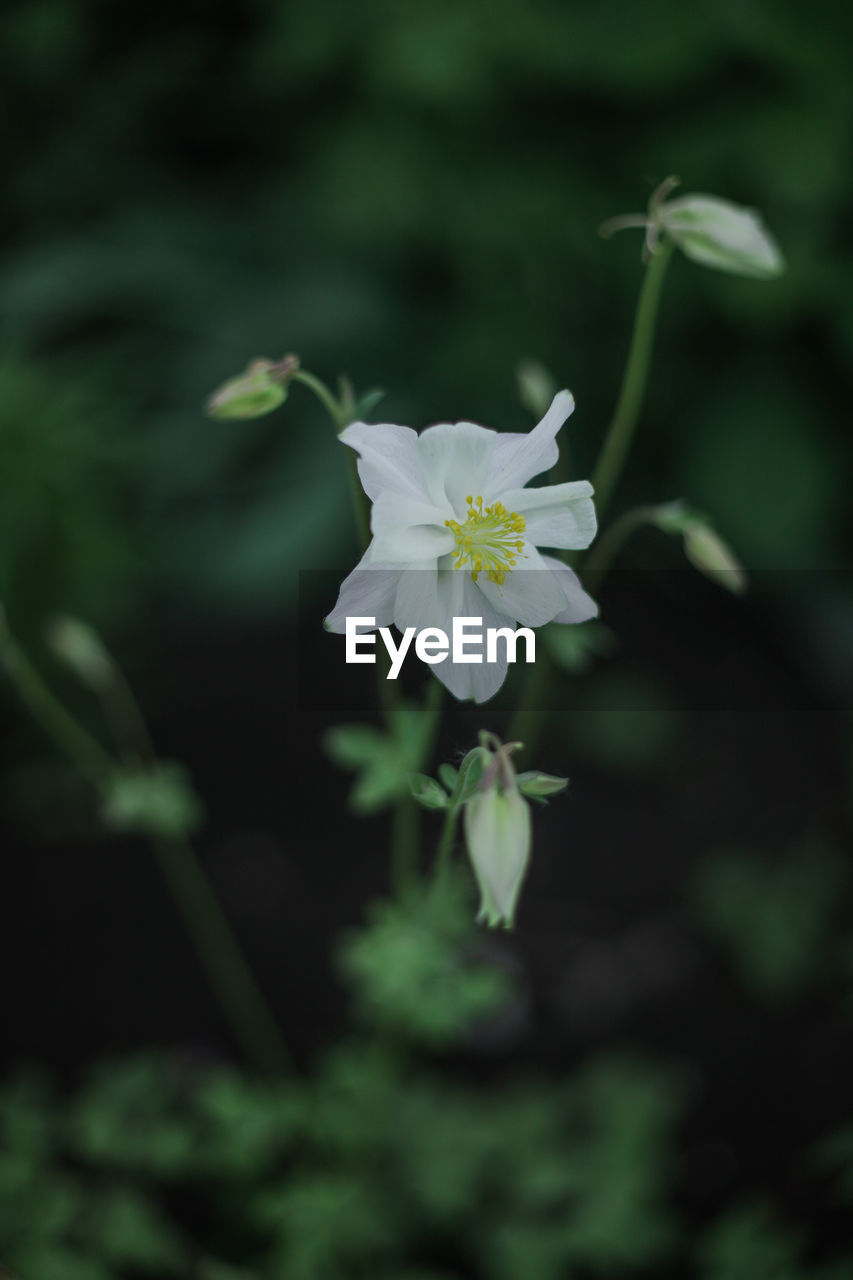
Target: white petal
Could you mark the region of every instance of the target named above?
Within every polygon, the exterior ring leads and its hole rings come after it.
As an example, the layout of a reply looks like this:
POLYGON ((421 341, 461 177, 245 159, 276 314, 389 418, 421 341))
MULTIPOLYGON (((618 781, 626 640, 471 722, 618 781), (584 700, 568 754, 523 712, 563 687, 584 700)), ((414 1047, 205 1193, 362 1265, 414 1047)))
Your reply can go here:
POLYGON ((417 525, 433 525, 440 529, 444 529, 446 520, 454 516, 454 510, 447 502, 441 507, 398 493, 386 490, 380 494, 374 502, 371 512, 371 529, 374 534, 382 534, 394 529, 405 528, 417 525))
POLYGON ((525 520, 525 538, 537 546, 578 549, 588 547, 595 536, 597 527, 592 487, 588 481, 577 481, 532 489, 512 489, 504 492, 500 499, 510 511, 523 515, 525 520))
MULTIPOLYGON (((428 627, 437 627, 444 631, 452 643, 454 617, 480 617, 484 629, 506 625, 506 618, 493 610, 473 582, 469 573, 462 570, 443 570, 410 568, 400 575, 394 607, 394 623, 401 631, 413 625, 418 630, 428 627)), ((480 704, 493 696, 505 681, 507 666, 505 646, 499 646, 499 657, 496 663, 486 663, 484 642, 482 663, 453 663, 451 656, 431 667, 432 672, 456 698, 463 700, 472 698, 480 704)))
POLYGON ((559 457, 555 436, 574 409, 574 399, 569 391, 563 389, 555 397, 548 411, 536 427, 527 434, 501 433, 497 435, 486 485, 486 503, 498 499, 504 490, 523 487, 530 479, 553 466, 559 457))
POLYGON ((536 627, 544 625, 566 609, 567 599, 560 582, 532 544, 525 542, 522 551, 518 556, 518 567, 509 572, 503 584, 499 586, 481 573, 477 584, 495 610, 527 626, 536 627))
POLYGON ((382 491, 387 489, 423 500, 427 500, 421 464, 417 448, 418 434, 410 428, 393 424, 371 424, 356 422, 347 427, 338 438, 359 453, 358 470, 363 488, 370 499, 374 501, 382 491))
POLYGON ((418 449, 426 484, 431 500, 441 506, 449 500, 458 515, 464 515, 467 496, 483 495, 491 457, 498 436, 496 432, 470 422, 461 422, 454 424, 441 423, 426 429, 418 439, 418 449))
POLYGON ((372 545, 372 559, 402 566, 412 563, 435 562, 441 556, 448 553, 456 543, 451 529, 430 524, 419 524, 408 527, 392 527, 375 536, 372 545))
POLYGON ((598 606, 582 587, 576 574, 566 565, 554 557, 542 555, 542 562, 553 571, 567 599, 567 608, 553 618, 552 622, 570 624, 588 621, 598 616, 599 611, 598 606))
POLYGON ((394 602, 401 572, 399 567, 389 567, 368 563, 372 548, 368 548, 361 561, 342 583, 336 604, 324 621, 327 630, 341 634, 345 633, 346 617, 375 617, 377 626, 388 625, 393 619, 394 602))

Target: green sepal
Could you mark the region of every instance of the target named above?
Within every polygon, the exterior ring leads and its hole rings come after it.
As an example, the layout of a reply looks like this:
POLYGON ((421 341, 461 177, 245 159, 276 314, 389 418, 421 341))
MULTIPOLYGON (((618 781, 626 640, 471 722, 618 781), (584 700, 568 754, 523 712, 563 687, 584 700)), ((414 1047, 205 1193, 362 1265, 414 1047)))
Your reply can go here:
POLYGON ((411 794, 418 803, 425 808, 431 810, 444 809, 449 805, 448 796, 437 781, 425 774, 412 772, 407 775, 407 779, 411 794))
POLYGON ((450 795, 454 794, 457 784, 459 775, 459 771, 453 766, 448 763, 443 763, 439 765, 437 770, 439 779, 450 795))
POLYGON ((520 790, 526 797, 541 801, 561 793, 568 787, 569 779, 534 771, 527 771, 517 775, 516 782, 520 790))

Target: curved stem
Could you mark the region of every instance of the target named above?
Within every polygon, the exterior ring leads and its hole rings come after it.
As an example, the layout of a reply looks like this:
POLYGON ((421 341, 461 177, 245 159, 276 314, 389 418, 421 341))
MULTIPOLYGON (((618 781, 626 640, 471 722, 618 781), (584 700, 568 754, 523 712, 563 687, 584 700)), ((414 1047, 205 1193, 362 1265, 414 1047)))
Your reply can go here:
MULTIPOLYGON (((288 1056, 281 1033, 257 985, 233 931, 188 841, 150 834, 151 843, 201 961, 237 1039, 248 1058, 263 1070, 281 1070, 288 1064, 288 1056)), ((6 627, 4 615, 0 609, 0 662, 20 697, 41 728, 105 798, 108 794, 111 780, 120 768, 98 741, 72 717, 44 681, 6 627)))
MULTIPOLYGON (((420 824, 420 814, 418 806, 411 796, 403 796, 396 802, 393 814, 391 844, 391 882, 393 891, 401 900, 410 897, 419 884, 420 824)), ((433 753, 444 703, 444 686, 435 678, 431 678, 423 714, 426 719, 423 738, 422 763, 426 765, 433 753)), ((391 708, 386 702, 385 711, 386 727, 390 727, 389 720, 391 708)), ((385 681, 386 685, 394 686, 392 682, 385 681)))
MULTIPOLYGON (((592 476, 597 516, 600 521, 621 475, 633 437, 645 392, 661 291, 666 268, 673 246, 665 239, 648 263, 639 296, 628 357, 614 414, 592 476)), ((524 742, 525 755, 536 747, 547 714, 546 695, 548 680, 552 672, 552 661, 545 651, 526 678, 523 696, 510 723, 506 737, 524 742)), ((634 529, 634 513, 629 512, 614 524, 584 558, 569 554, 564 558, 575 567, 580 559, 585 569, 597 567, 599 571, 608 568, 617 550, 634 529)))
POLYGON ((596 574, 596 585, 599 589, 604 576, 610 568, 614 560, 624 545, 635 532, 653 520, 655 512, 653 507, 646 505, 633 508, 623 514, 612 523, 590 549, 584 561, 585 573, 596 574))
POLYGON ((52 692, 8 630, 4 613, 0 609, 0 663, 24 704, 45 732, 66 756, 74 762, 82 774, 98 787, 104 786, 115 771, 115 764, 110 754, 93 735, 76 721, 52 692))
POLYGON ((336 430, 341 431, 346 424, 344 412, 339 402, 328 388, 319 378, 307 371, 300 369, 291 375, 291 380, 300 383, 310 389, 326 410, 335 426, 336 430))
POLYGON ((263 1070, 274 1074, 284 1072, 290 1065, 288 1053, 278 1026, 259 988, 242 951, 192 847, 186 840, 152 837, 151 843, 209 980, 247 1058, 263 1070))
POLYGON ((645 391, 663 278, 672 250, 671 242, 663 241, 659 249, 651 258, 646 269, 638 303, 631 343, 618 401, 603 447, 592 476, 597 514, 600 520, 621 474, 633 436, 645 391))

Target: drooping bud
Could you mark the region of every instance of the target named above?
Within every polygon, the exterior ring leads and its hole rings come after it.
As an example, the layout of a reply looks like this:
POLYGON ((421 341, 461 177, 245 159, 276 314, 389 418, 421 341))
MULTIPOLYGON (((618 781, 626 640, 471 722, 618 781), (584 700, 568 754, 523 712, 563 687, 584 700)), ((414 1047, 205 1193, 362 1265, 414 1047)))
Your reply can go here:
POLYGON ((598 228, 604 237, 622 229, 641 228, 645 229, 644 261, 657 254, 662 238, 668 238, 693 260, 707 267, 756 278, 774 278, 785 271, 784 258, 774 238, 764 225, 758 212, 712 195, 694 194, 667 200, 670 193, 681 181, 673 176, 664 180, 651 195, 646 214, 630 214, 609 219, 598 228))
POLYGON ((653 522, 664 532, 682 536, 686 556, 694 566, 708 578, 735 594, 741 594, 746 590, 748 583, 746 571, 732 550, 707 519, 678 500, 653 509, 653 522))
POLYGON ((702 194, 681 197, 656 206, 655 215, 658 224, 692 260, 709 267, 751 277, 770 278, 780 275, 785 270, 785 262, 778 246, 756 211, 736 205, 723 199, 702 194))
POLYGON ((528 864, 532 839, 530 808, 519 790, 506 746, 501 745, 496 752, 489 752, 478 789, 464 808, 464 826, 467 849, 481 894, 478 921, 484 920, 490 928, 501 924, 512 929, 518 897, 528 864))
POLYGON ((523 406, 538 418, 544 417, 559 388, 555 379, 542 362, 531 358, 521 361, 516 370, 516 375, 519 398, 523 406))
POLYGON ((287 387, 292 376, 299 368, 299 358, 294 355, 285 355, 278 363, 261 358, 251 362, 244 373, 227 381, 214 392, 207 402, 206 411, 209 416, 224 420, 257 418, 271 412, 284 402, 288 394, 287 387))
POLYGON ((693 565, 702 573, 735 594, 742 594, 747 588, 747 579, 746 572, 730 548, 713 528, 706 524, 695 523, 686 529, 684 535, 684 543, 685 553, 693 565))

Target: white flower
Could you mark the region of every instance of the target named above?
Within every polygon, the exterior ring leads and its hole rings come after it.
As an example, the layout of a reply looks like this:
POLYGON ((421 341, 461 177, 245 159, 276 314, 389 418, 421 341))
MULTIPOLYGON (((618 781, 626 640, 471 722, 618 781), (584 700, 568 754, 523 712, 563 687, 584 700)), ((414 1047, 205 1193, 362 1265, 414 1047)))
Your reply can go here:
MULTIPOLYGON (((342 584, 338 600, 326 623, 327 629, 343 633, 347 616, 375 617, 377 626, 439 628, 450 634, 454 617, 481 617, 484 629, 509 626, 509 620, 533 628, 549 622, 578 623, 597 616, 597 605, 583 590, 575 574, 558 559, 539 553, 538 546, 571 549, 586 548, 596 534, 596 521, 590 483, 581 481, 527 489, 528 481, 554 465, 558 452, 555 436, 575 406, 570 392, 561 390, 538 425, 527 434, 498 433, 470 422, 436 424, 420 433, 401 425, 354 423, 341 433, 340 439, 359 453, 358 474, 371 503, 372 541, 358 566, 342 584)), ((456 697, 484 702, 502 686, 508 664, 501 644, 498 662, 462 663, 446 659, 432 669, 456 697)))

